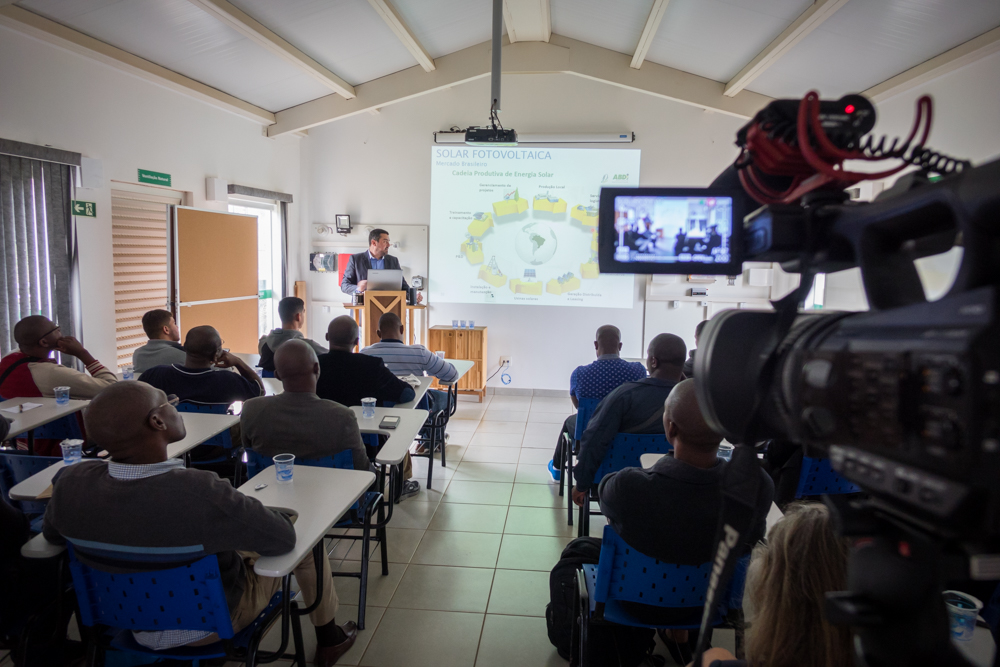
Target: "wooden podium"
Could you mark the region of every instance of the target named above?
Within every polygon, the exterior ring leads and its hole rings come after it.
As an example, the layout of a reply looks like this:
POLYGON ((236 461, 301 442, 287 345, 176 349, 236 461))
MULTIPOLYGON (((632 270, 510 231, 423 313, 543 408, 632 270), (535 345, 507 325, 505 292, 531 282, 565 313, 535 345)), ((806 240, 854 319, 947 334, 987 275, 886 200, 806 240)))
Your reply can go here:
POLYGON ((380 341, 376 333, 379 320, 384 313, 395 313, 399 318, 401 323, 405 322, 404 317, 404 311, 406 303, 406 291, 366 291, 364 295, 364 302, 363 307, 364 313, 361 346, 366 347, 380 341))

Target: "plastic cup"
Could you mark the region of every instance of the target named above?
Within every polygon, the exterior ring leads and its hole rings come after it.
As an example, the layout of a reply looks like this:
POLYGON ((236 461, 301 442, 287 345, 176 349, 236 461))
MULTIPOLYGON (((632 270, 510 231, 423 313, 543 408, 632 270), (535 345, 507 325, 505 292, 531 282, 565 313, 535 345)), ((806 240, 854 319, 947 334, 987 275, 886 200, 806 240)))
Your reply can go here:
POLYGON ((64 405, 68 403, 70 396, 70 387, 66 386, 58 386, 53 388, 55 398, 58 405, 64 405))
POLYGON ((465 320, 460 320, 460 328, 466 328, 466 324, 467 324, 465 320))
POLYGON ((963 592, 952 590, 945 590, 943 595, 949 617, 951 634, 952 639, 956 641, 971 641, 975 629, 977 616, 983 605, 981 601, 974 597, 963 592))
POLYGON ((290 483, 293 481, 293 471, 295 455, 288 453, 276 455, 273 459, 276 479, 279 484, 290 483))
POLYGON ((452 320, 452 327, 454 328, 458 328, 459 326, 459 320, 452 320))
POLYGON ((134 380, 134 368, 132 364, 127 364, 122 367, 122 374, 123 380, 134 380))
POLYGON ((82 450, 83 440, 77 439, 67 439, 60 443, 62 451, 64 464, 68 466, 80 461, 82 457, 82 450))
POLYGON ((475 323, 473 320, 469 320, 468 323, 468 328, 470 329, 474 329, 475 327, 475 323))
POLYGON ((731 461, 734 449, 734 446, 731 444, 723 443, 719 445, 718 454, 718 458, 727 461, 731 461))
POLYGON ((373 419, 375 416, 375 410, 377 399, 369 397, 361 399, 362 407, 362 417, 365 419, 373 419))
POLYGON ((436 350, 435 355, 442 359, 446 358, 445 357, 445 351, 437 351, 436 350))

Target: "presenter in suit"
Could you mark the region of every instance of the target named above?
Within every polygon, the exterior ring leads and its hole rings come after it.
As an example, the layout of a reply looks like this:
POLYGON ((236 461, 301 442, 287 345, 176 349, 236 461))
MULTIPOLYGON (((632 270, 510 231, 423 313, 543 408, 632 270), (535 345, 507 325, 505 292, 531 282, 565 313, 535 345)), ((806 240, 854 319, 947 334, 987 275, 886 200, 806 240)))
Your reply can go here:
MULTIPOLYGON (((369 250, 352 255, 344 272, 341 284, 341 288, 344 293, 351 294, 358 292, 364 292, 367 288, 367 278, 369 270, 397 270, 401 268, 398 259, 388 254, 390 243, 388 231, 376 228, 369 233, 369 250)), ((406 291, 409 287, 404 277, 402 281, 402 289, 406 291)), ((422 294, 417 293, 417 303, 422 302, 422 294)))

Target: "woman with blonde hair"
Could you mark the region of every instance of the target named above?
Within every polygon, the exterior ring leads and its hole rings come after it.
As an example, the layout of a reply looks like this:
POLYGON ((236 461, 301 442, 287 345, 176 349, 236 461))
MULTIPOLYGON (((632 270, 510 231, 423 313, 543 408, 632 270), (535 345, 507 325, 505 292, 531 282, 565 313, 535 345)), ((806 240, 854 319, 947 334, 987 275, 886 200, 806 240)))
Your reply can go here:
POLYGON ((747 576, 744 600, 748 622, 746 650, 747 661, 738 661, 725 649, 712 649, 705 653, 703 664, 715 667, 850 667, 854 664, 851 631, 847 628, 828 624, 823 611, 825 594, 830 591, 845 590, 848 549, 846 541, 836 534, 829 510, 820 503, 797 503, 789 506, 783 518, 770 529, 767 540, 754 549, 747 576))

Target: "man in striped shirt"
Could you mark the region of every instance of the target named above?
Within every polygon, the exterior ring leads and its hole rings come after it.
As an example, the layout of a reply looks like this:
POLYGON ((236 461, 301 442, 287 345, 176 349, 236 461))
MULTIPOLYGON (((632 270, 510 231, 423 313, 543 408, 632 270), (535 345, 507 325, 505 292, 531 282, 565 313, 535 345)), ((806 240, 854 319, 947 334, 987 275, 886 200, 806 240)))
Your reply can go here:
MULTIPOLYGON (((379 320, 377 333, 381 341, 361 350, 362 354, 380 357, 388 369, 397 376, 411 374, 422 377, 425 372, 443 382, 453 382, 458 379, 458 373, 454 366, 431 352, 421 345, 407 345, 402 342, 404 328, 398 316, 393 313, 384 313, 379 320)), ((428 390, 429 409, 432 413, 447 408, 447 398, 445 392, 428 390)))

